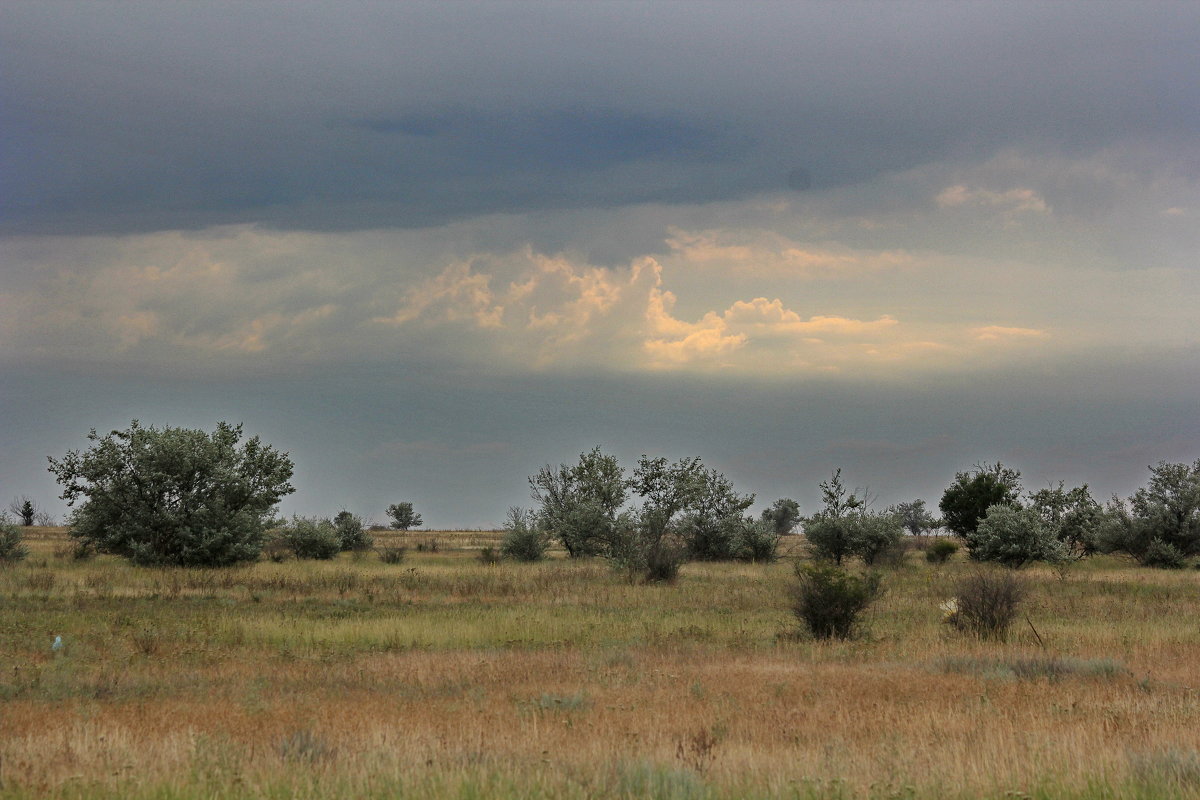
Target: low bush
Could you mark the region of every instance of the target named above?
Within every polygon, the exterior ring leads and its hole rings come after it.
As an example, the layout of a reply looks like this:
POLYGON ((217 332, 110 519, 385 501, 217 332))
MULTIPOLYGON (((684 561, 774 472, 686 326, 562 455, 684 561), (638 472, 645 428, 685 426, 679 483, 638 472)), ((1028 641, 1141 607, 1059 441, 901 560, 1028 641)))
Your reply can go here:
POLYGON ((1184 569, 1187 565, 1187 560, 1183 552, 1173 545, 1155 537, 1149 544, 1143 552, 1140 562, 1145 566, 1167 569, 1184 569))
POLYGON ((792 611, 816 639, 834 638, 847 639, 856 633, 861 615, 882 592, 881 579, 877 573, 856 575, 833 564, 823 563, 796 563, 795 570, 799 582, 794 591, 792 611))
POLYGON ((495 548, 488 546, 482 548, 479 554, 479 560, 486 565, 496 565, 502 560, 502 556, 495 548))
POLYGON ((938 539, 930 545, 926 551, 925 558, 929 563, 938 564, 946 563, 959 549, 958 544, 953 541, 946 539, 938 539))
POLYGON ((329 560, 334 558, 341 550, 341 540, 333 523, 328 520, 300 517, 293 517, 292 521, 279 532, 279 541, 299 559, 329 560))
POLYGON ((342 551, 364 551, 370 549, 373 543, 372 537, 366 532, 361 518, 347 511, 342 511, 334 518, 334 523, 342 551))
POLYGON ((775 561, 778 556, 777 549, 781 535, 777 530, 775 522, 771 520, 747 521, 741 532, 740 545, 737 555, 738 559, 759 563, 770 563, 775 561))
POLYGON ((532 519, 528 511, 517 506, 509 509, 500 550, 501 555, 523 562, 536 562, 545 558, 549 538, 532 519))
POLYGON ((1008 632, 1019 611, 1026 593, 1024 584, 1014 574, 981 571, 962 579, 958 585, 946 621, 959 630, 982 638, 1003 641, 1007 639, 1008 632))
POLYGON ((403 562, 405 558, 407 548, 403 546, 391 545, 378 548, 380 559, 384 564, 399 564, 403 562))
POLYGON ((19 528, 10 522, 7 516, 0 516, 0 562, 14 563, 25 559, 29 552, 23 543, 23 536, 19 528))

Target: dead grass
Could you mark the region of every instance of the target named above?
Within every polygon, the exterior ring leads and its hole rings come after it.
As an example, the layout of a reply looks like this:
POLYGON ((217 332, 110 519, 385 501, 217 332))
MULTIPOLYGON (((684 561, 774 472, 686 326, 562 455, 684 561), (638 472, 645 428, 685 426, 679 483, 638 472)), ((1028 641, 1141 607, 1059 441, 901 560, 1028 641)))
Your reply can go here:
POLYGON ((0 796, 23 797, 446 797, 880 797, 1199 797, 1200 707, 1200 600, 1195 573, 1147 572, 1110 559, 1082 565, 1065 582, 1046 569, 1029 571, 1029 616, 1044 644, 1018 625, 1006 645, 963 637, 941 623, 938 607, 967 567, 959 562, 932 568, 916 557, 886 576, 888 591, 873 609, 861 641, 822 643, 795 636, 788 605, 791 565, 687 565, 675 586, 633 586, 599 562, 483 565, 473 555, 482 544, 443 533, 438 553, 410 551, 402 565, 346 556, 333 562, 262 563, 225 571, 135 569, 103 555, 86 563, 53 557, 62 534, 33 541, 29 563, 0 570, 0 796))

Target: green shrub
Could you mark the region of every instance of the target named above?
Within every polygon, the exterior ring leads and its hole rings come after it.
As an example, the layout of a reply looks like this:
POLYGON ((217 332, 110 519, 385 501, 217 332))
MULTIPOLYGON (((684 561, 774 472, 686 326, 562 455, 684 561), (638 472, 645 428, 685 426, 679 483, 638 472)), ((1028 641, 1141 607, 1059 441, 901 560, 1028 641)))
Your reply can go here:
POLYGON ((12 524, 6 515, 0 515, 0 562, 13 563, 23 560, 28 556, 28 548, 24 546, 22 533, 16 525, 12 524))
POLYGON ((1019 568, 1033 561, 1061 562, 1067 557, 1066 545, 1058 538, 1056 529, 1045 522, 1042 516, 1034 508, 1021 508, 1006 503, 990 506, 984 518, 978 522, 976 530, 965 535, 972 559, 995 562, 1011 568, 1019 568))
POLYGON ((99 552, 119 554, 140 565, 214 567, 258 559, 273 509, 282 497, 294 491, 289 482, 294 467, 290 459, 254 437, 238 447, 242 427, 220 422, 213 433, 189 429, 141 427, 135 419, 127 431, 115 431, 101 438, 93 429, 88 438, 95 444, 86 452, 70 451, 61 459, 50 459, 50 470, 64 487, 63 497, 69 504, 84 501, 73 513, 71 535, 94 545, 99 552))
POLYGON ((1187 565, 1187 560, 1184 554, 1177 547, 1158 538, 1154 538, 1143 552, 1140 561, 1145 566, 1169 569, 1184 569, 1187 565))
POLYGON ((335 558, 341 550, 341 540, 333 523, 328 520, 296 516, 279 534, 280 542, 299 559, 308 559, 327 560, 335 558))
POLYGON ((777 520, 769 519, 757 520, 746 520, 740 531, 740 538, 736 556, 740 560, 762 563, 774 562, 778 556, 777 549, 781 536, 776 525, 777 520))
POLYGON ((854 554, 859 556, 868 565, 874 565, 877 560, 890 558, 894 561, 901 561, 904 528, 899 514, 860 511, 851 514, 846 518, 850 524, 851 549, 854 554))
POLYGON ((516 507, 510 507, 500 550, 502 556, 525 562, 535 562, 544 559, 548 545, 548 537, 531 517, 530 513, 524 509, 516 507))
POLYGON ((947 621, 957 629, 983 638, 1001 641, 1006 640, 1011 625, 1017 616, 1026 593, 1024 584, 1013 574, 981 571, 964 578, 958 583, 947 621))
POLYGON ((861 615, 882 592, 880 576, 876 573, 855 575, 835 565, 818 563, 812 564, 797 563, 795 567, 798 584, 794 591, 793 612, 815 638, 821 639, 836 638, 845 639, 855 635, 861 615))
POLYGON ((487 546, 482 548, 479 554, 479 560, 486 565, 497 565, 502 559, 501 553, 491 546, 487 546))
POLYGON ((340 542, 340 550, 345 551, 362 551, 372 548, 373 541, 365 529, 361 518, 347 511, 342 511, 334 518, 334 523, 340 542))
POLYGON ((936 564, 941 564, 945 563, 957 552, 959 548, 958 544, 953 541, 946 539, 938 539, 927 548, 925 556, 927 561, 936 564))

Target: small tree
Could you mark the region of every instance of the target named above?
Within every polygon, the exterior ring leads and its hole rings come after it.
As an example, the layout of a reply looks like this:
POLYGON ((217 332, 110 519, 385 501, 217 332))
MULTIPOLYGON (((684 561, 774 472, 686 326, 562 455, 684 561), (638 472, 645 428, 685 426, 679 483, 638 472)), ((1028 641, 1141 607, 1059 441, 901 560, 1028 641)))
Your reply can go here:
POLYGON ((502 556, 525 562, 542 561, 545 557, 548 543, 546 534, 538 528, 536 522, 527 510, 517 507, 511 507, 508 512, 500 551, 502 556))
POLYGON ((776 534, 781 536, 790 534, 801 520, 799 504, 795 500, 788 498, 782 498, 775 501, 770 508, 763 510, 761 517, 772 526, 776 534))
POLYGON ((1152 468, 1150 486, 1141 488, 1126 502, 1114 497, 1109 504, 1097 538, 1097 548, 1104 552, 1125 552, 1147 566, 1174 566, 1189 557, 1200 553, 1200 459, 1193 464, 1161 462, 1152 468))
POLYGON ((61 459, 50 458, 50 470, 64 487, 62 498, 70 505, 83 501, 73 514, 70 534, 101 551, 121 555, 140 565, 222 566, 256 559, 262 550, 266 524, 280 499, 294 490, 289 482, 294 467, 286 453, 279 453, 254 436, 238 448, 243 428, 220 421, 212 434, 190 429, 142 427, 135 419, 129 429, 100 436, 93 429, 87 437, 95 444, 85 452, 70 451, 61 459))
POLYGON ((10 512, 14 514, 20 524, 26 527, 33 526, 39 516, 43 513, 29 497, 24 495, 19 498, 15 498, 9 505, 10 512))
POLYGON ((373 544, 373 539, 365 530, 362 519, 349 511, 343 510, 335 516, 333 523, 341 544, 339 548, 343 551, 363 551, 371 548, 373 544))
POLYGON ((888 512, 880 513, 865 511, 858 511, 844 518, 850 527, 851 551, 862 559, 865 564, 872 565, 883 556, 890 553, 903 553, 900 549, 904 530, 899 516, 888 512))
POLYGON ((546 464, 535 476, 529 478, 531 497, 538 505, 533 513, 537 526, 560 540, 571 558, 609 554, 616 534, 616 521, 627 495, 627 485, 624 474, 615 457, 603 454, 598 446, 589 452, 581 454, 578 463, 572 467, 561 463, 557 469, 546 464))
POLYGON ((18 527, 12 523, 4 513, 0 511, 0 563, 14 563, 28 557, 28 548, 24 546, 22 533, 18 527))
POLYGON ((392 528, 405 531, 415 527, 420 527, 423 523, 421 515, 414 512, 412 502, 403 502, 389 505, 386 511, 387 516, 391 519, 390 524, 392 528))
POLYGON ((943 515, 945 526, 954 532, 965 537, 974 532, 992 505, 1011 505, 1016 503, 1021 493, 1020 473, 997 463, 993 465, 978 465, 970 472, 957 473, 955 480, 945 491, 939 505, 943 515))
POLYGON ((841 471, 839 467, 828 480, 820 483, 824 508, 805 522, 803 531, 810 548, 816 557, 831 560, 840 566, 844 558, 854 553, 854 525, 851 519, 852 513, 864 507, 864 501, 848 491, 842 483, 841 471))
POLYGON ((940 528, 940 521, 933 517, 926 508, 926 502, 921 499, 908 502, 903 502, 891 507, 889 511, 898 515, 903 528, 912 536, 919 536, 940 528))
POLYGON ((1094 552, 1096 548, 1096 538, 1104 519, 1103 509, 1092 496, 1086 484, 1069 490, 1065 489, 1064 483, 1060 481, 1057 487, 1052 486, 1030 494, 1028 506, 1039 515, 1063 545, 1064 556, 1079 558, 1094 552))
POLYGON ((996 562, 1011 568, 1019 568, 1033 561, 1063 562, 1067 556, 1065 545, 1058 539, 1057 530, 1047 523, 1035 509, 1002 504, 990 507, 974 532, 966 539, 971 557, 976 560, 996 562))

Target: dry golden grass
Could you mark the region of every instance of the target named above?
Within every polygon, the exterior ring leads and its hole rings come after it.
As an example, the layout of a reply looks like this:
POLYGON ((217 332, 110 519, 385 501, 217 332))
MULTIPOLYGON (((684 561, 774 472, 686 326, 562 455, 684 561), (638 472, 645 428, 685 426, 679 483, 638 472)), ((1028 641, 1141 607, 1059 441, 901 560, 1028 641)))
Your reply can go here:
POLYGON ((864 639, 823 644, 797 636, 788 608, 789 565, 688 564, 675 586, 633 585, 601 562, 483 565, 473 555, 488 535, 441 533, 438 552, 410 550, 402 564, 385 565, 372 555, 323 563, 264 563, 224 571, 136 569, 106 556, 80 563, 58 556, 64 534, 53 529, 30 536, 31 559, 0 571, 0 795, 16 797, 408 797, 977 797, 981 796, 1200 797, 1200 600, 1196 572, 1148 572, 1111 559, 1081 565, 1063 581, 1049 571, 1030 570, 1030 613, 1006 645, 967 639, 940 623, 938 605, 967 563, 931 567, 916 558, 886 574, 887 592, 873 610, 864 639))

